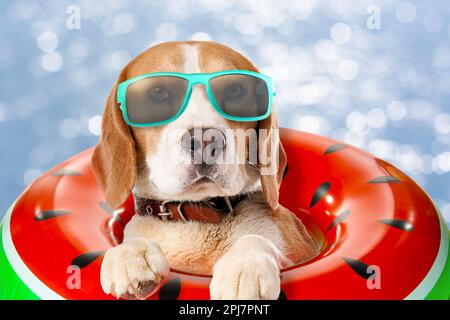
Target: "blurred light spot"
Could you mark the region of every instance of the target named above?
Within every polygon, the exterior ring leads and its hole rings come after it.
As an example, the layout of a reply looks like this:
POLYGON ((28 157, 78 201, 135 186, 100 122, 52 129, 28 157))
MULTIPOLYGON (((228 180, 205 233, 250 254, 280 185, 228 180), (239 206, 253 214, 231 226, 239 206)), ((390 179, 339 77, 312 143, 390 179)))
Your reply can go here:
POLYGON ((393 121, 400 121, 406 117, 407 111, 405 106, 402 102, 394 100, 388 104, 386 111, 386 113, 389 119, 393 121))
POLYGON ((444 174, 448 172, 450 172, 450 152, 447 151, 439 154, 433 159, 432 164, 433 171, 434 171, 438 174, 444 174))
POLYGON ((434 50, 432 57, 433 65, 437 68, 442 68, 442 69, 450 67, 450 48, 446 47, 439 47, 434 50))
POLYGON ((191 40, 202 41, 211 41, 212 39, 211 35, 209 33, 203 32, 196 32, 191 36, 191 40))
POLYGON ((315 43, 314 51, 317 57, 322 60, 328 61, 332 61, 337 60, 338 56, 338 50, 336 45, 333 41, 329 40, 321 40, 315 43))
POLYGON ((72 84, 78 87, 87 87, 96 81, 96 73, 91 73, 93 72, 89 69, 85 67, 79 67, 71 72, 68 76, 71 80, 72 84))
POLYGON ((6 109, 3 105, 3 104, 0 103, 0 122, 4 122, 7 118, 7 113, 6 109))
POLYGON ((359 2, 360 1, 346 0, 329 0, 327 6, 337 15, 343 17, 348 17, 354 14, 355 7, 357 7, 359 2))
POLYGON ((410 112, 411 118, 420 120, 432 118, 435 114, 436 110, 436 106, 425 100, 414 100, 410 102, 410 112))
POLYGON ((29 169, 24 172, 23 180, 25 185, 29 185, 31 183, 43 173, 40 170, 36 169, 29 169))
POLYGON ((341 110, 346 109, 350 106, 351 98, 347 90, 338 88, 334 90, 333 91, 329 101, 335 108, 341 110))
POLYGON ((36 57, 32 57, 28 62, 28 69, 31 75, 35 76, 39 77, 47 74, 47 72, 42 66, 42 57, 40 56, 34 56, 36 57))
POLYGON ((357 133, 363 133, 367 128, 367 120, 365 116, 362 113, 358 112, 351 112, 346 118, 346 125, 348 129, 352 132, 357 133))
POLYGON ((400 167, 404 170, 413 173, 417 173, 420 171, 422 164, 422 160, 420 156, 416 153, 412 146, 408 145, 401 145, 396 148, 395 153, 395 159, 399 164, 400 167))
POLYGON ((41 59, 41 64, 42 68, 49 72, 55 72, 60 70, 63 65, 63 57, 57 52, 50 52, 52 53, 47 53, 42 56, 41 59))
POLYGON ((421 92, 425 92, 426 89, 429 84, 427 80, 427 76, 420 65, 415 65, 409 67, 404 70, 399 70, 397 73, 397 78, 401 81, 403 86, 408 88, 415 87, 421 91, 421 92))
POLYGON ((320 128, 320 122, 319 118, 314 116, 306 115, 307 116, 303 116, 298 120, 297 127, 298 129, 309 132, 315 133, 319 132, 320 128))
POLYGON ((76 120, 72 119, 66 119, 61 123, 59 128, 61 135, 65 138, 70 139, 74 138, 78 136, 80 132, 80 125, 76 120))
POLYGON ((112 67, 115 69, 120 71, 131 59, 129 52, 123 50, 119 50, 112 53, 110 61, 112 67))
POLYGON ((376 101, 380 98, 381 92, 382 91, 378 82, 374 79, 369 79, 371 80, 363 81, 360 85, 360 91, 359 96, 360 94, 361 99, 369 101, 376 101))
POLYGON ((369 126, 373 128, 381 128, 385 126, 386 122, 386 118, 384 110, 379 108, 375 108, 370 110, 367 114, 367 121, 369 126))
POLYGON ((340 78, 348 81, 353 80, 357 77, 359 70, 359 66, 355 61, 351 60, 344 60, 339 63, 337 70, 337 73, 340 78))
MULTIPOLYGON (((161 6, 163 3, 166 8, 167 15, 173 19, 180 21, 186 18, 186 17, 190 17, 194 14, 193 10, 198 10, 199 6, 193 3, 187 1, 183 1, 177 0, 179 1, 167 1, 161 2, 153 1, 161 6)), ((158 6, 156 16, 162 13, 162 8, 158 6)))
POLYGON ((57 48, 58 44, 58 37, 54 32, 50 31, 45 31, 41 33, 40 33, 37 39, 37 43, 39 48, 44 52, 48 53, 52 52, 57 48))
POLYGON ((355 132, 351 132, 347 131, 342 140, 346 143, 350 144, 357 147, 362 147, 364 144, 364 135, 360 133, 355 132))
POLYGON ((296 25, 296 21, 289 16, 286 16, 283 20, 281 24, 278 26, 276 28, 279 33, 286 36, 291 35, 295 29, 296 25))
POLYGON ((33 149, 28 155, 29 163, 30 163, 35 166, 44 167, 49 166, 47 165, 51 164, 54 159, 55 155, 55 148, 54 144, 50 143, 42 143, 44 144, 40 144, 33 149))
POLYGON ((423 155, 422 158, 422 165, 420 169, 420 172, 427 175, 433 173, 432 165, 433 157, 430 155, 423 155))
MULTIPOLYGON (((17 1, 12 1, 8 9, 9 13, 9 17, 17 21, 30 19, 34 17, 42 11, 42 7, 40 7, 37 3, 17 1)), ((2 9, 3 13, 5 10, 4 6, 2 9)))
POLYGON ((438 114, 434 119, 434 127, 437 132, 441 134, 450 134, 450 114, 438 114))
POLYGON ((97 115, 90 118, 88 124, 89 131, 93 134, 97 136, 100 136, 101 131, 101 127, 102 117, 99 115, 97 115))
POLYGON ((415 6, 408 2, 404 2, 402 3, 396 7, 395 11, 395 15, 398 20, 403 23, 409 23, 413 21, 415 19, 416 15, 416 10, 415 6))
POLYGON ((7 45, 6 41, 4 40, 0 37, 0 42, 2 43, 0 53, 0 70, 8 68, 14 61, 15 57, 11 46, 7 45))
POLYGON ((379 139, 376 139, 371 142, 370 143, 368 147, 369 151, 379 158, 381 158, 385 159, 392 156, 394 152, 395 148, 395 144, 392 141, 379 139))
POLYGON ((431 33, 435 33, 439 32, 442 28, 444 24, 444 21, 443 16, 435 12, 431 12, 427 14, 426 13, 424 20, 424 27, 427 32, 431 33))
POLYGON ((295 119, 296 124, 295 122, 294 126, 299 130, 317 134, 326 134, 329 129, 329 125, 326 119, 322 117, 311 115, 303 115, 305 116, 300 116, 295 119))
MULTIPOLYGON (((245 44, 250 46, 254 46, 260 44, 263 39, 263 33, 261 32, 262 33, 249 34, 242 39, 245 44)), ((247 55, 242 52, 244 51, 239 51, 245 56, 247 55)))
POLYGON ((338 44, 342 44, 346 42, 350 39, 352 32, 350 26, 344 23, 337 23, 331 27, 330 32, 331 39, 334 41, 338 44))
POLYGON ((257 35, 262 33, 262 29, 263 27, 260 22, 254 15, 250 14, 237 14, 234 18, 234 26, 235 30, 245 35, 257 35))
POLYGON ((123 34, 128 33, 134 30, 136 24, 135 19, 131 14, 125 12, 117 15, 113 18, 112 26, 116 34, 123 34))
POLYGON ((176 39, 178 31, 176 25, 172 23, 166 22, 161 24, 156 28, 155 35, 157 39, 161 39, 165 41, 173 40, 176 39))
POLYGON ((388 74, 392 72, 393 68, 391 60, 391 58, 383 55, 381 56, 372 60, 372 58, 368 66, 365 66, 365 70, 368 70, 370 74, 371 73, 379 75, 380 74, 388 74))
POLYGON ((366 50, 366 52, 373 50, 374 44, 379 40, 378 36, 377 38, 373 32, 373 31, 357 28, 356 28, 352 30, 352 45, 353 45, 355 49, 359 49, 366 50))
POLYGON ((322 96, 327 96, 331 91, 333 87, 333 85, 329 78, 323 76, 319 76, 314 79, 313 84, 319 89, 321 97, 322 96))
POLYGON ((83 62, 88 55, 89 53, 89 43, 87 39, 83 38, 76 38, 68 47, 67 54, 67 58, 76 63, 80 63, 83 62))
POLYGON ((316 77, 313 82, 299 87, 299 94, 297 103, 300 103, 306 105, 317 103, 329 95, 333 87, 331 82, 328 78, 324 77, 316 77))
POLYGON ((343 141, 345 136, 350 132, 347 129, 343 128, 338 128, 332 131, 330 136, 334 139, 343 141))
POLYGON ((289 49, 286 44, 279 42, 264 42, 260 47, 260 49, 259 54, 260 54, 263 61, 271 64, 282 61, 285 59, 289 58, 289 49), (276 59, 273 58, 276 57, 276 59))
POLYGON ((450 86, 448 85, 450 82, 450 74, 447 74, 443 73, 436 77, 436 89, 440 92, 445 94, 450 95, 450 86))
POLYGON ((434 141, 433 144, 434 145, 436 143, 440 145, 450 145, 450 135, 446 134, 440 134, 436 136, 434 141))
POLYGON ((301 21, 306 20, 310 17, 312 13, 317 6, 318 4, 316 0, 303 0, 301 1, 294 1, 292 4, 292 11, 293 15, 296 19, 301 21))
POLYGON ((344 128, 340 128, 335 130, 331 133, 331 137, 334 139, 342 141, 355 146, 360 147, 364 144, 364 135, 363 135, 359 133, 352 132, 344 128))

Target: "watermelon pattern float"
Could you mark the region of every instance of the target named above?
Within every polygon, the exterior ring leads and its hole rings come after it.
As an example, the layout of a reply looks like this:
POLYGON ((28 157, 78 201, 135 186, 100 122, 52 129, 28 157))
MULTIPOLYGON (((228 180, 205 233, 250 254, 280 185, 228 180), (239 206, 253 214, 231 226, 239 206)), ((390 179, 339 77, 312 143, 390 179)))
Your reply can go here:
MULTIPOLYGON (((449 233, 447 227, 430 198, 414 181, 393 166, 357 148, 315 135, 282 129, 281 137, 288 156, 289 170, 282 184, 280 202, 299 216, 323 247, 319 256, 301 265, 284 270, 281 275, 282 291, 279 299, 450 299, 449 233)), ((123 229, 134 213, 132 196, 118 209, 113 211, 106 203, 90 168, 92 148, 72 158, 46 173, 29 186, 10 208, 1 225, 0 264, 0 299, 115 299, 102 291, 99 278, 103 252, 121 242, 123 229), (78 277, 78 286, 72 282, 74 274, 78 277)), ((194 275, 172 270, 165 283, 150 299, 209 299, 209 276, 194 275)))

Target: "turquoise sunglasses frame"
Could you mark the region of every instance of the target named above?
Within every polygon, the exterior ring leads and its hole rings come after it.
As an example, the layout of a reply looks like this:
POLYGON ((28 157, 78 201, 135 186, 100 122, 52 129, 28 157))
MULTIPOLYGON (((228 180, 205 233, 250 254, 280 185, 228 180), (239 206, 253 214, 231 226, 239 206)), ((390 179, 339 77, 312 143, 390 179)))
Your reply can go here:
POLYGON ((273 98, 276 94, 273 80, 268 76, 259 73, 246 70, 227 70, 212 73, 191 73, 191 74, 175 72, 159 72, 144 74, 127 80, 119 84, 117 94, 117 101, 120 106, 125 122, 129 125, 135 127, 153 127, 167 124, 175 120, 181 116, 186 109, 190 99, 194 85, 203 84, 206 89, 207 95, 214 109, 223 117, 230 120, 244 122, 259 121, 267 118, 271 115, 273 98), (140 79, 163 76, 179 77, 188 81, 188 86, 185 97, 179 110, 173 117, 163 121, 147 123, 135 123, 129 119, 127 111, 126 98, 127 88, 133 83, 140 79), (266 114, 254 117, 240 117, 226 114, 219 106, 215 98, 209 83, 210 80, 225 75, 246 75, 255 77, 265 81, 268 92, 268 106, 266 114))

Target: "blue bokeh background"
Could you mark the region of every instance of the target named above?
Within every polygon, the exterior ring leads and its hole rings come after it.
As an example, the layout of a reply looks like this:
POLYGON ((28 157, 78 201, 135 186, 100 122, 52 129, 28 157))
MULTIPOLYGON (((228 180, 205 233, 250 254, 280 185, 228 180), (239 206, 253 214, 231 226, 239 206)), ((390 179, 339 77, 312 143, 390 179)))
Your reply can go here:
POLYGON ((275 78, 278 92, 276 104, 279 110, 281 125, 325 135, 353 144, 391 162, 409 174, 425 188, 435 200, 446 219, 450 221, 450 8, 444 1, 342 0, 247 0, 93 1, 10 1, 0 0, 0 186, 0 216, 27 185, 42 173, 74 154, 94 145, 98 139, 101 115, 105 99, 120 69, 132 58, 151 45, 162 41, 193 39, 218 41, 231 46, 249 57, 265 73, 275 78), (76 15, 79 11, 81 20, 78 27, 76 15))

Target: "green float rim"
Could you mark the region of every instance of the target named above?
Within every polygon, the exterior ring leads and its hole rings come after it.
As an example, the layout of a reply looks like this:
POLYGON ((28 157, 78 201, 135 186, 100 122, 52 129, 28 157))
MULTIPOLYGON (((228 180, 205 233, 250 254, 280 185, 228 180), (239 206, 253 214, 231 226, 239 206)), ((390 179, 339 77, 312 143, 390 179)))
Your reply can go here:
POLYGON ((416 299, 420 299, 420 296, 416 298, 413 294, 417 293, 426 294, 423 298, 425 300, 450 300, 450 244, 449 240, 450 236, 450 231, 447 226, 446 222, 437 206, 433 203, 439 216, 441 231, 441 239, 439 251, 435 261, 432 267, 427 275, 418 287, 408 296, 409 300, 416 299), (425 291, 423 284, 429 281, 429 289, 431 286, 431 290, 425 291))
POLYGON ((0 273, 0 298, 4 300, 36 300, 40 299, 45 300, 61 300, 63 298, 44 284, 40 279, 35 276, 22 260, 15 247, 11 237, 10 226, 11 215, 14 204, 8 209, 0 227, 1 242, 0 249, 0 268, 2 269, 0 273))

